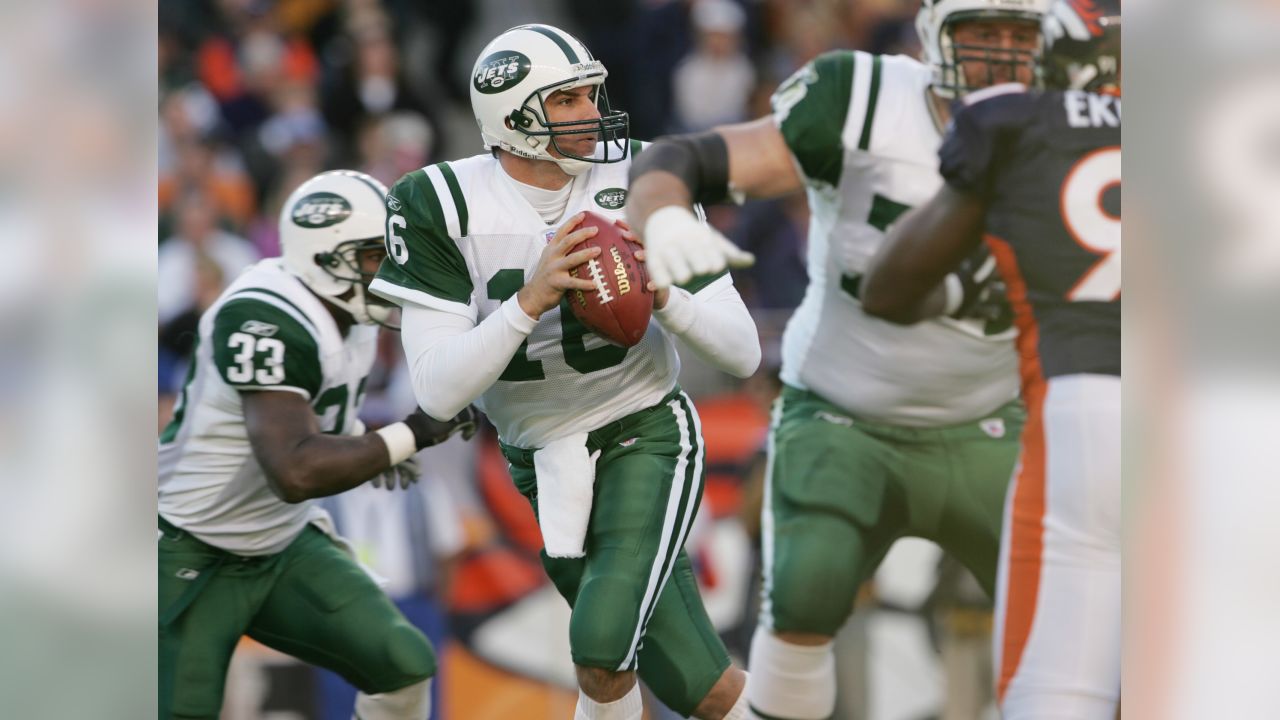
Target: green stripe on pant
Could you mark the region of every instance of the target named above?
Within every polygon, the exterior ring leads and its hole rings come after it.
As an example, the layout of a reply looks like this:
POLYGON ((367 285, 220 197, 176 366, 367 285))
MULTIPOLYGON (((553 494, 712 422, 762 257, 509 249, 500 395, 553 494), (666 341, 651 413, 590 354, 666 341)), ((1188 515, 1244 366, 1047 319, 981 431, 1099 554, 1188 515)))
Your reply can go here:
MULTIPOLYGON (((541 560, 551 580, 573 609, 569 639, 575 664, 615 671, 634 668, 667 706, 688 715, 729 665, 728 655, 703 609, 684 546, 701 498, 704 467, 700 425, 693 403, 677 389, 653 406, 609 424, 589 434, 588 449, 601 450, 584 558, 548 558, 544 552, 541 560)), ((537 511, 536 480, 530 450, 503 446, 517 488, 537 511)))

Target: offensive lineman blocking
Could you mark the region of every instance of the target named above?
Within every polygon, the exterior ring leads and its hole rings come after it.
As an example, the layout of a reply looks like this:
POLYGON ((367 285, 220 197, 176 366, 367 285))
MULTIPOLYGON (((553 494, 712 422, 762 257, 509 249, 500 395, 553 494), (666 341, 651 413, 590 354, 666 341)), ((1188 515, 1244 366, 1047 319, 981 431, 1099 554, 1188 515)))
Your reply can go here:
POLYGON ((691 202, 716 202, 738 195, 770 197, 806 189, 811 212, 808 254, 810 285, 783 338, 783 394, 774 409, 762 525, 765 583, 761 622, 752 640, 748 696, 758 717, 817 720, 834 710, 835 684, 831 639, 849 614, 857 588, 873 572, 895 539, 909 534, 933 540, 968 567, 991 593, 995 587, 1001 511, 1022 425, 1009 316, 990 294, 994 263, 980 253, 937 286, 921 316, 932 318, 908 329, 866 315, 861 304, 862 275, 889 227, 905 210, 927 199, 942 182, 935 161, 952 98, 998 82, 1031 80, 1044 0, 924 0, 916 22, 929 63, 850 51, 825 54, 795 73, 773 96, 773 116, 699 135, 661 140, 635 163, 628 218, 644 234, 650 273, 659 286, 746 260, 725 239, 694 220, 687 208, 691 202))
POLYGON ((984 235, 1008 283, 1018 319, 1023 391, 1029 409, 1020 462, 1005 511, 994 658, 1000 704, 1004 720, 1112 720, 1119 707, 1121 639, 1120 393, 1121 261, 1120 192, 1121 179, 1120 0, 1057 0, 1044 21, 1045 50, 1041 65, 1048 90, 1040 94, 1012 84, 991 89, 962 108, 939 154, 946 183, 930 201, 903 219, 875 260, 866 282, 867 311, 889 318, 906 316, 956 258, 970 252, 984 235))

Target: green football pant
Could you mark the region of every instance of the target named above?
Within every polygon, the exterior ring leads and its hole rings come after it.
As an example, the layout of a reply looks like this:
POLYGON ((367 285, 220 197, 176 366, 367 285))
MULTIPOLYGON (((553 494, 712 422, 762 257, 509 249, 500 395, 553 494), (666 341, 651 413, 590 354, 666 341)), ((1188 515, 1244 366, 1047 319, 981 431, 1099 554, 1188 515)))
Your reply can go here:
POLYGON ((909 428, 862 421, 813 393, 786 386, 774 407, 762 524, 764 588, 761 623, 775 631, 834 635, 850 614, 859 585, 872 575, 894 541, 907 535, 934 541, 973 572, 990 596, 994 589, 1004 497, 1016 461, 1024 412, 1019 401, 1011 402, 982 419, 940 428, 909 428))
POLYGON ((159 546, 159 640, 160 718, 217 718, 221 708, 228 665, 240 637, 246 634, 263 644, 312 664, 337 672, 365 694, 385 693, 414 684, 434 675, 437 664, 429 642, 403 615, 352 558, 319 529, 309 526, 283 551, 271 556, 243 557, 217 549, 161 519, 159 546))
MULTIPOLYGON (((542 552, 542 564, 555 587, 571 606, 570 645, 574 664, 614 671, 636 670, 663 703, 683 715, 689 715, 731 663, 726 650, 707 617, 683 546, 701 498, 704 473, 704 455, 698 416, 691 400, 677 389, 656 405, 609 424, 588 435, 588 451, 600 450, 584 558, 551 558, 542 552)), ((503 446, 517 490, 528 498, 536 515, 538 503, 532 450, 503 446)))

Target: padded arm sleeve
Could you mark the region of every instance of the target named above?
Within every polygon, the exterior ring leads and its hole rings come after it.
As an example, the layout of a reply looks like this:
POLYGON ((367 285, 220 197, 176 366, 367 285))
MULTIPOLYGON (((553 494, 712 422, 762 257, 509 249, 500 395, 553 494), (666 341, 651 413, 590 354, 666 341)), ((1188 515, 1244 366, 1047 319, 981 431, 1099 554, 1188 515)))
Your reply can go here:
POLYGON ((408 303, 403 310, 401 335, 410 371, 414 393, 420 407, 429 415, 442 421, 452 418, 495 383, 521 344, 536 325, 536 321, 524 314, 514 297, 504 301, 501 307, 478 324, 455 313, 408 303))
POLYGON ((741 378, 746 378, 756 371, 761 359, 761 350, 757 330, 754 321, 729 277, 725 275, 694 294, 680 288, 672 288, 668 302, 662 309, 654 311, 654 316, 664 328, 680 337, 704 361, 719 369, 741 378))

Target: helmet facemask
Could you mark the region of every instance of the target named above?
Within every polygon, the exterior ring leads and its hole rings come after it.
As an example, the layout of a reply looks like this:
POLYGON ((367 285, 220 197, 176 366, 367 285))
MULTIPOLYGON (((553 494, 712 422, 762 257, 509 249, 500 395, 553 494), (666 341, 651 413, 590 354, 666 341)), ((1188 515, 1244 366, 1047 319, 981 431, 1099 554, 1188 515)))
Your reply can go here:
POLYGON ((938 41, 941 61, 936 66, 935 92, 944 97, 961 97, 968 93, 998 84, 1009 82, 1023 82, 1019 78, 1025 78, 1027 84, 1035 85, 1037 78, 1037 62, 1040 51, 1038 47, 1032 49, 995 47, 988 45, 959 43, 955 39, 955 30, 963 23, 987 21, 1008 21, 1024 23, 1038 32, 1039 20, 1024 13, 994 10, 976 10, 967 12, 957 12, 947 17, 939 32, 938 41), (982 66, 982 71, 973 72, 974 65, 982 66))
POLYGON ((629 152, 629 115, 625 111, 612 109, 604 84, 605 72, 600 72, 569 79, 537 88, 505 120, 507 127, 529 138, 529 144, 545 153, 545 158, 559 163, 568 174, 578 175, 587 168, 582 163, 605 164, 627 159, 629 152), (585 86, 592 86, 593 100, 600 116, 593 119, 559 121, 550 121, 547 100, 558 91, 565 91, 585 86), (594 133, 597 141, 596 147, 603 146, 603 153, 584 155, 567 150, 558 142, 558 138, 579 137, 594 133), (560 157, 550 154, 552 148, 560 157))
POLYGON ((382 237, 343 241, 329 251, 316 253, 314 257, 315 264, 330 277, 339 282, 339 286, 346 285, 347 289, 334 295, 325 295, 324 299, 349 313, 357 323, 368 325, 379 325, 394 330, 400 330, 395 306, 379 297, 369 293, 368 287, 375 277, 379 263, 385 255, 385 245, 382 237), (362 262, 362 254, 376 251, 381 255, 369 270, 362 262))

